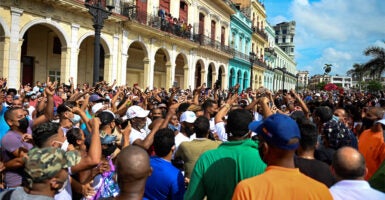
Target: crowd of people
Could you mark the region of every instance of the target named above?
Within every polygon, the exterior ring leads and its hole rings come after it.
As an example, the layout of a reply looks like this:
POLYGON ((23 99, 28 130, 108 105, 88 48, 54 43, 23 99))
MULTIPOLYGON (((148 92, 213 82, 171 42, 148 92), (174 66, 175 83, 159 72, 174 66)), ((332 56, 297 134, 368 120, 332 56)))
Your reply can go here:
POLYGON ((385 93, 317 91, 305 91, 300 92, 281 90, 273 93, 265 88, 239 90, 239 85, 223 90, 218 84, 206 89, 205 84, 194 89, 164 88, 140 88, 137 83, 132 86, 117 86, 115 81, 110 84, 103 81, 91 86, 87 83, 74 86, 72 78, 66 83, 51 82, 49 76, 45 82, 36 81, 35 85, 25 84, 16 89, 6 87, 6 79, 0 79, 0 125, 1 157, 0 168, 2 179, 0 199, 56 199, 60 200, 75 199, 89 200, 104 199, 215 199, 385 199, 385 144, 384 139, 385 117, 385 93))

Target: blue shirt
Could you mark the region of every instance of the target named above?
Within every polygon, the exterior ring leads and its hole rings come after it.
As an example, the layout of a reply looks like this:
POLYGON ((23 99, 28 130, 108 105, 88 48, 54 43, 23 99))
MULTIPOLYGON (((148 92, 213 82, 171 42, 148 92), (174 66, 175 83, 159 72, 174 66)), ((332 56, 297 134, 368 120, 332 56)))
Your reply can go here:
POLYGON ((168 161, 156 156, 150 158, 150 164, 153 170, 151 176, 147 180, 145 188, 144 198, 161 200, 172 199, 183 199, 183 197, 185 190, 184 182, 184 178, 180 170, 173 166, 170 161, 168 161))
POLYGON ((8 110, 7 105, 6 107, 3 103, 2 110, 0 112, 0 142, 5 135, 10 129, 9 125, 6 122, 4 116, 5 112, 8 110))

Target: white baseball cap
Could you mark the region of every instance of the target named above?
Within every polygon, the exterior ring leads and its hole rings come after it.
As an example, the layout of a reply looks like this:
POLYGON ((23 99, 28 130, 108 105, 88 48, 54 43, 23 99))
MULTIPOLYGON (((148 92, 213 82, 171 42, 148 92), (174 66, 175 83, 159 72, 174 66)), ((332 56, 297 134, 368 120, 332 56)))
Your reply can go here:
POLYGON ((96 103, 96 104, 92 106, 91 110, 93 114, 95 114, 104 107, 103 104, 104 103, 96 103))
POLYGON ((184 111, 180 117, 180 122, 194 123, 196 119, 196 116, 194 112, 192 111, 185 111, 185 113, 184 111))
POLYGON ((136 105, 129 107, 126 113, 127 118, 130 119, 137 117, 141 118, 146 117, 147 117, 150 111, 149 110, 145 110, 141 107, 136 105))

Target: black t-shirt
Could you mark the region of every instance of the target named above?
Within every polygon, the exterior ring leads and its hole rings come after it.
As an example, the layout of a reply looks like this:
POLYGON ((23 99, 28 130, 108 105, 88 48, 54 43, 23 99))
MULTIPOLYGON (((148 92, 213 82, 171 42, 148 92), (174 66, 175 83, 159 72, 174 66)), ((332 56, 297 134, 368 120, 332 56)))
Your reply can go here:
POLYGON ((314 155, 315 159, 319 160, 320 161, 324 162, 328 165, 330 166, 332 163, 333 156, 335 152, 335 150, 331 148, 325 147, 322 144, 320 147, 315 150, 314 155))
POLYGON ((327 187, 331 187, 335 182, 335 180, 332 174, 331 173, 329 166, 325 163, 321 161, 314 159, 307 159, 296 156, 295 155, 294 161, 296 169, 297 167, 304 174, 320 182, 325 184, 327 187))

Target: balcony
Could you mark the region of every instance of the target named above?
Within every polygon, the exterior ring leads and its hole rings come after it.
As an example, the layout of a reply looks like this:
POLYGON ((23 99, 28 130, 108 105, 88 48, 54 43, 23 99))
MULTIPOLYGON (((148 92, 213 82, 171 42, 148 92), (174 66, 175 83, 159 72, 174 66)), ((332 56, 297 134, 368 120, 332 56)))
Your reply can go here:
POLYGON ((122 4, 121 15, 127 16, 130 21, 139 23, 162 31, 185 39, 194 42, 203 46, 208 46, 215 49, 226 53, 232 55, 234 54, 234 50, 230 47, 218 41, 214 40, 209 37, 202 34, 192 34, 192 25, 185 22, 178 21, 176 18, 172 19, 168 19, 164 16, 162 17, 157 15, 151 14, 138 10, 136 6, 131 4, 122 4))
POLYGON ((232 55, 234 54, 234 49, 233 49, 230 47, 221 43, 221 42, 214 40, 209 37, 202 34, 195 34, 193 37, 193 41, 198 43, 199 44, 203 46, 210 46, 210 47, 232 55))
POLYGON ((249 54, 245 54, 239 51, 234 50, 234 57, 242 59, 246 61, 250 62, 250 56, 249 54))
POLYGON ((262 30, 261 30, 257 27, 254 26, 252 29, 253 29, 253 33, 255 33, 267 41, 268 41, 268 37, 266 33, 262 30))
POLYGON ((171 34, 177 36, 187 39, 192 38, 191 29, 192 28, 191 24, 187 24, 186 22, 180 21, 176 18, 171 19, 165 16, 160 16, 141 11, 133 4, 128 4, 126 3, 122 5, 121 11, 121 15, 126 16, 129 20, 163 31, 171 34))
POLYGON ((255 64, 262 67, 266 69, 269 69, 269 65, 268 67, 267 64, 264 62, 258 59, 254 61, 255 64))
POLYGON ((264 51, 266 56, 277 57, 277 53, 275 51, 273 47, 269 47, 271 48, 265 48, 264 51))

